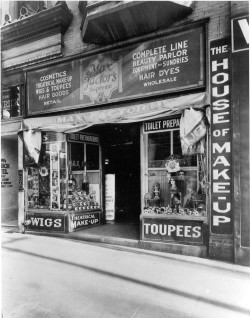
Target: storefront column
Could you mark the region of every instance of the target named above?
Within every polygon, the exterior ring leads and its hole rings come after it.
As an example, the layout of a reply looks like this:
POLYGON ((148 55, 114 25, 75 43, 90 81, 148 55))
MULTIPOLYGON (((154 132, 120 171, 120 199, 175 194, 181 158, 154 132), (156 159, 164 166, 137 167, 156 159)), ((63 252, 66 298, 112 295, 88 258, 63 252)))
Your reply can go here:
POLYGON ((25 217, 25 208, 24 201, 25 203, 24 196, 25 195, 24 188, 24 176, 23 157, 23 142, 19 135, 18 138, 18 174, 19 180, 18 178, 19 183, 18 192, 18 227, 21 232, 23 229, 23 224, 25 217))

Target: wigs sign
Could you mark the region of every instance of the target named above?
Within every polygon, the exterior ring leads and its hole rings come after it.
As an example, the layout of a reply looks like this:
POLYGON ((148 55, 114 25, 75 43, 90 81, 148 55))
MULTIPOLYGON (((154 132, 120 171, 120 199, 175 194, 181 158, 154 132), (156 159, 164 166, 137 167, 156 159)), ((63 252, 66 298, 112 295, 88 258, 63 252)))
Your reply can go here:
POLYGON ((215 234, 231 234, 233 221, 232 218, 232 168, 231 141, 232 137, 231 128, 231 85, 230 62, 229 58, 230 54, 230 40, 226 38, 210 42, 210 53, 211 89, 211 122, 212 134, 211 138, 212 150, 211 167, 212 165, 212 178, 211 201, 212 206, 211 215, 211 232, 215 234))

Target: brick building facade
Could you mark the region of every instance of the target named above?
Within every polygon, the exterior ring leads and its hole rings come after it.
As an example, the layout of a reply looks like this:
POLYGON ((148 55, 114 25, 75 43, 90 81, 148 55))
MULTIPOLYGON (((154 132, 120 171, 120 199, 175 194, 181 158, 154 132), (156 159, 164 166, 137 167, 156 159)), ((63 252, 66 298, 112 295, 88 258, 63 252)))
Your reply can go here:
POLYGON ((161 1, 157 2, 43 1, 38 2, 4 1, 2 7, 2 60, 2 220, 17 220, 21 230, 26 221, 27 230, 68 232, 116 221, 125 213, 129 219, 140 223, 140 241, 163 251, 221 260, 250 266, 249 249, 249 145, 248 74, 248 54, 249 10, 247 1, 161 1))

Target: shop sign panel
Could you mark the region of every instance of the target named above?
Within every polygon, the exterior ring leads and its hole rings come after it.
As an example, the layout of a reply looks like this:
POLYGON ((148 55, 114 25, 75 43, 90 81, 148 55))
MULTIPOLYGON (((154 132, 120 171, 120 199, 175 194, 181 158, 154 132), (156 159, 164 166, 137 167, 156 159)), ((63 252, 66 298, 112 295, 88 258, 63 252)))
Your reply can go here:
POLYGON ((98 225, 100 224, 101 220, 100 216, 101 212, 96 212, 84 213, 70 212, 70 231, 73 231, 86 228, 87 227, 98 225))
POLYGON ((193 29, 148 41, 122 49, 110 51, 39 70, 32 71, 27 73, 28 91, 28 114, 35 114, 75 108, 92 106, 131 99, 192 89, 205 86, 204 27, 193 29))
POLYGON ((27 230, 37 231, 65 232, 66 230, 66 220, 65 215, 48 213, 28 213, 30 212, 26 213, 26 220, 25 224, 27 225, 27 230))
POLYGON ((247 17, 242 17, 233 19, 232 22, 232 50, 233 52, 237 52, 247 50, 249 50, 249 16, 245 16, 247 17))
POLYGON ((79 133, 72 133, 68 135, 68 140, 71 142, 86 143, 99 144, 99 136, 87 134, 79 133))
POLYGON ((169 241, 180 242, 197 243, 202 244, 203 242, 204 231, 202 222, 187 221, 181 220, 176 220, 153 218, 144 218, 142 224, 142 240, 169 241))
POLYGON ((226 38, 210 42, 210 51, 211 91, 211 152, 211 176, 212 180, 211 189, 211 232, 214 234, 232 234, 232 228, 233 224, 232 215, 232 195, 233 191, 232 172, 232 148, 231 144, 232 140, 231 115, 231 92, 230 39, 226 38))
POLYGON ((144 122, 144 131, 145 133, 149 132, 160 131, 165 131, 169 130, 178 129, 180 128, 180 116, 176 117, 170 117, 162 119, 155 120, 144 122))

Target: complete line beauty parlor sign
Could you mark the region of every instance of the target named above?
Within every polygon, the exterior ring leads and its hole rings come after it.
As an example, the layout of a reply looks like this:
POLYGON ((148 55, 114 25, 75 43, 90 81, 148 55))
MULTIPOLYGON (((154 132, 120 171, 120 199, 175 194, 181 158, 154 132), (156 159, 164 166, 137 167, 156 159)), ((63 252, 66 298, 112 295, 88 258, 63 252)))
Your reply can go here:
POLYGON ((204 31, 203 26, 193 29, 159 38, 121 49, 107 52, 33 71, 27 73, 28 95, 28 114, 46 113, 75 108, 86 107, 137 98, 142 98, 159 94, 187 90, 200 87, 205 85, 204 50, 204 31))

